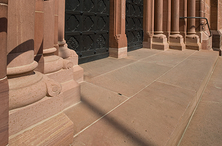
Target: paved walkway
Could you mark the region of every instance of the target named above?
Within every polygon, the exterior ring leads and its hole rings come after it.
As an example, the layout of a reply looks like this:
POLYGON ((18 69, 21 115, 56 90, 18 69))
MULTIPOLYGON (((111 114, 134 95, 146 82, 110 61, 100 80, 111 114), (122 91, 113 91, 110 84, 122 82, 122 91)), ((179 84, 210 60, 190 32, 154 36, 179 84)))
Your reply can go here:
POLYGON ((185 133, 181 142, 180 146, 221 146, 222 144, 222 57, 219 57, 217 64, 210 80, 206 88, 196 111, 185 133))
POLYGON ((87 63, 81 65, 84 69, 85 81, 81 83, 81 94, 82 102, 66 111, 67 116, 74 122, 75 129, 73 145, 78 146, 146 146, 157 145, 161 146, 166 145, 175 145, 180 139, 192 113, 209 78, 216 62, 218 57, 218 53, 209 51, 205 52, 199 52, 191 50, 179 51, 171 50, 163 51, 144 49, 128 52, 128 57, 124 59, 107 58, 87 63))

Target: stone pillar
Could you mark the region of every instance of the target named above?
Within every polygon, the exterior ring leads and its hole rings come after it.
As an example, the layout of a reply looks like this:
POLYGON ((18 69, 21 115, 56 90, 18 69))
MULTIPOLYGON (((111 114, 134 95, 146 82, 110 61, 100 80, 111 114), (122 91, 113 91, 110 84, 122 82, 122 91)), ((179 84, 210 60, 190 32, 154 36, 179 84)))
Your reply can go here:
POLYGON ((65 31, 64 33, 65 27, 65 0, 59 0, 58 11, 58 40, 59 48, 58 55, 67 61, 69 60, 70 61, 73 63, 73 74, 75 81, 80 82, 84 81, 83 80, 83 68, 81 68, 78 64, 78 56, 74 50, 69 49, 64 38, 65 31))
MULTIPOLYGON (((73 123, 65 115, 61 113, 63 109, 63 97, 61 93, 62 89, 61 84, 58 83, 39 72, 34 70, 38 64, 34 59, 34 50, 41 48, 42 34, 37 38, 37 31, 42 31, 41 23, 39 29, 36 26, 38 22, 34 21, 39 19, 41 21, 42 15, 34 15, 36 14, 35 10, 42 10, 43 6, 43 1, 39 0, 17 0, 13 1, 9 1, 8 14, 8 42, 7 49, 8 53, 7 62, 7 73, 9 85, 9 145, 14 145, 18 146, 27 145, 67 145, 72 143, 73 135, 73 123), (52 117, 59 112, 59 116, 52 117), (63 134, 66 135, 64 138, 63 134)), ((55 57, 50 53, 56 49, 50 48, 45 50, 48 61, 54 61, 56 57, 55 57)), ((48 7, 49 12, 52 12, 52 16, 54 19, 54 7, 48 7)), ((53 67, 42 71, 55 71, 53 67)), ((52 37, 52 42, 52 48, 54 43, 54 37, 52 37)), ((54 36, 54 26, 52 30, 52 36, 54 36)), ((48 23, 52 28, 51 24, 55 23, 48 23)), ((59 58, 57 62, 59 65, 59 58)), ((43 68, 45 69, 45 63, 43 68)))
POLYGON ((109 56, 112 57, 119 58, 123 58, 127 57, 127 40, 125 32, 125 18, 126 0, 110 0, 110 21, 109 42, 109 56))
MULTIPOLYGON (((41 111, 42 109, 36 104, 40 101, 44 99, 46 95, 53 96, 59 94, 61 90, 60 86, 53 82, 54 87, 55 85, 54 91, 52 91, 52 86, 47 83, 47 79, 39 72, 35 72, 34 69, 39 65, 34 59, 34 43, 35 15, 35 0, 17 0, 15 1, 9 1, 8 12, 8 32, 7 49, 8 53, 7 60, 7 73, 9 85, 9 107, 10 111, 9 116, 9 137, 35 124, 45 118, 41 111), (35 114, 35 110, 39 110, 39 112, 35 114)), ((11 139, 8 143, 11 144, 11 139)), ((45 112, 44 115, 48 115, 45 112)))
POLYGON ((144 18, 143 16, 143 27, 144 35, 143 48, 148 48, 152 49, 152 40, 154 27, 153 26, 153 19, 154 1, 152 0, 144 0, 144 2, 143 7, 144 5, 143 12, 144 10, 143 14, 144 18))
POLYGON ((169 44, 167 43, 167 39, 165 35, 163 33, 163 0, 155 0, 154 7, 155 12, 154 13, 154 33, 155 35, 153 37, 152 48, 155 49, 165 50, 169 48, 169 44))
POLYGON ((9 88, 8 87, 8 83, 6 75, 7 63, 7 26, 8 8, 8 1, 6 0, 0 0, 0 42, 0 59, 1 57, 0 66, 0 124, 0 145, 4 146, 8 144, 8 127, 9 121, 8 123, 9 109, 9 97, 8 92, 9 88))
POLYGON ((57 48, 55 48, 55 9, 55 0, 50 0, 48 1, 44 1, 44 36, 43 47, 44 65, 44 74, 47 74, 56 72, 62 69, 63 67, 63 59, 55 54, 57 54, 57 48))
POLYGON ((64 33, 65 27, 65 0, 59 0, 59 7, 58 12, 59 18, 58 16, 59 21, 58 26, 58 35, 59 51, 59 56, 63 58, 64 59, 68 59, 72 61, 73 63, 73 65, 78 65, 78 56, 74 50, 70 50, 68 47, 64 38, 65 32, 64 33))
POLYGON ((44 0, 36 0, 35 11, 35 23, 34 40, 34 53, 35 57, 34 59, 37 63, 38 61, 38 67, 34 70, 41 72, 42 74, 44 70, 44 66, 43 51, 43 46, 44 30, 44 0))
POLYGON ((58 39, 58 3, 59 1, 58 0, 54 0, 54 46, 56 49, 57 50, 55 54, 58 55, 59 48, 58 39))
MULTIPOLYGON (((188 19, 188 30, 186 38, 186 47, 187 49, 200 50, 201 48, 200 40, 198 35, 196 35, 195 24, 195 19, 193 18, 192 19, 188 19)), ((187 0, 188 6, 188 17, 195 17, 196 16, 195 12, 196 14, 196 0, 187 0)))
MULTIPOLYGON (((56 41, 58 45, 58 37, 61 41, 61 32, 58 30, 61 30, 61 23, 59 16, 60 18, 59 12, 60 4, 64 6, 62 3, 66 1, 52 0, 48 0, 50 1, 44 1, 44 41, 43 45, 44 67, 44 73, 50 78, 58 82, 62 85, 62 90, 61 94, 63 99, 63 109, 68 107, 80 101, 80 93, 79 84, 74 80, 73 65, 72 59, 65 58, 69 56, 65 53, 67 48, 63 48, 66 46, 62 46, 62 51, 58 51, 58 55, 59 54, 66 59, 60 58, 62 57, 55 55, 57 54, 56 41), (64 54, 60 53, 63 52, 64 54)), ((73 51, 67 51, 70 58, 72 52, 73 51)), ((83 71, 82 74, 80 75, 83 75, 83 71)), ((63 14, 64 16, 64 11, 63 14)))
POLYGON ((180 36, 179 25, 180 18, 179 14, 180 10, 179 11, 180 5, 180 1, 178 0, 172 0, 171 7, 171 33, 169 43, 170 41, 170 49, 184 50, 185 48, 184 39, 183 41, 183 37, 181 34, 180 36))

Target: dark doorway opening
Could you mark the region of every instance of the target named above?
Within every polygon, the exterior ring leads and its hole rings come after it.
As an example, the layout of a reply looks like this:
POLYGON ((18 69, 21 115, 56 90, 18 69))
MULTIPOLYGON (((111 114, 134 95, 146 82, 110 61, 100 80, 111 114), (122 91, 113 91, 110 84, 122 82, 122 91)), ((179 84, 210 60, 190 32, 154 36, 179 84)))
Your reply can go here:
POLYGON ((143 0, 126 0, 126 33, 128 45, 128 51, 129 51, 142 48, 143 46, 143 0))
POLYGON ((79 57, 79 63, 83 63, 101 58, 108 57, 109 43, 109 7, 110 3, 109 0, 66 0, 66 10, 65 15, 66 13, 65 22, 65 38, 67 42, 69 48, 75 50, 79 57))

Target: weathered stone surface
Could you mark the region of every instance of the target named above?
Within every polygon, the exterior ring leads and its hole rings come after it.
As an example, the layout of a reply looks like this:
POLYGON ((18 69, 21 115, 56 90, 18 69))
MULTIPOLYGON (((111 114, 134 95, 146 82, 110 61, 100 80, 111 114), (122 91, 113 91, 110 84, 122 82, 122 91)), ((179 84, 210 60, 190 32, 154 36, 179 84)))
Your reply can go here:
POLYGON ((14 137, 10 137, 10 141, 9 145, 14 146, 34 145, 44 146, 47 145, 52 145, 59 146, 64 145, 62 146, 67 146, 72 143, 73 139, 73 124, 65 114, 62 113, 45 121, 41 123, 39 123, 33 127, 32 127, 28 130, 21 133, 23 134, 20 134, 14 137))
POLYGON ((203 96, 191 121, 182 140, 180 145, 182 146, 186 146, 188 145, 193 146, 200 145, 204 146, 213 145, 220 145, 222 142, 221 135, 222 137, 222 129, 221 124, 222 116, 221 112, 222 108, 221 109, 222 102, 221 98, 222 92, 222 76, 221 78, 222 70, 221 66, 222 64, 222 58, 219 58, 216 67, 208 84, 205 91, 204 90, 203 96))

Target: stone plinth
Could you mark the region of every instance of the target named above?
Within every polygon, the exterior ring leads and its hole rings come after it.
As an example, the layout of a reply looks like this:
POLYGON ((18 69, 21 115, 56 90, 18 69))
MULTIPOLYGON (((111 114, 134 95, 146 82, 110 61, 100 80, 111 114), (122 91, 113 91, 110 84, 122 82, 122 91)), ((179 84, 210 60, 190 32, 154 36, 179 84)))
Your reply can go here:
POLYGON ((166 36, 162 34, 158 34, 160 35, 154 35, 153 37, 152 48, 155 49, 161 50, 165 50, 169 49, 169 44, 168 44, 166 36))
POLYGON ((169 47, 170 49, 183 50, 185 49, 185 44, 184 43, 183 36, 181 35, 175 34, 177 35, 171 35, 169 40, 170 44, 169 42, 169 47))
POLYGON ((198 50, 202 49, 201 48, 200 40, 198 35, 187 35, 186 38, 186 49, 198 50))
MULTIPOLYGON (((0 124, 1 122, 0 127, 0 145, 3 145, 4 146, 8 144, 8 128, 9 124, 8 120, 9 110, 8 103, 9 105, 8 96, 9 98, 8 92, 9 88, 8 87, 8 82, 6 77, 2 79, 0 79, 0 124)), ((1 10, 1 5, 0 8, 1 10)), ((1 65, 0 67, 2 67, 1 65)))
POLYGON ((124 58, 127 57, 127 40, 125 32, 125 12, 126 0, 110 0, 110 21, 109 42, 109 48, 110 57, 120 58, 124 58))

